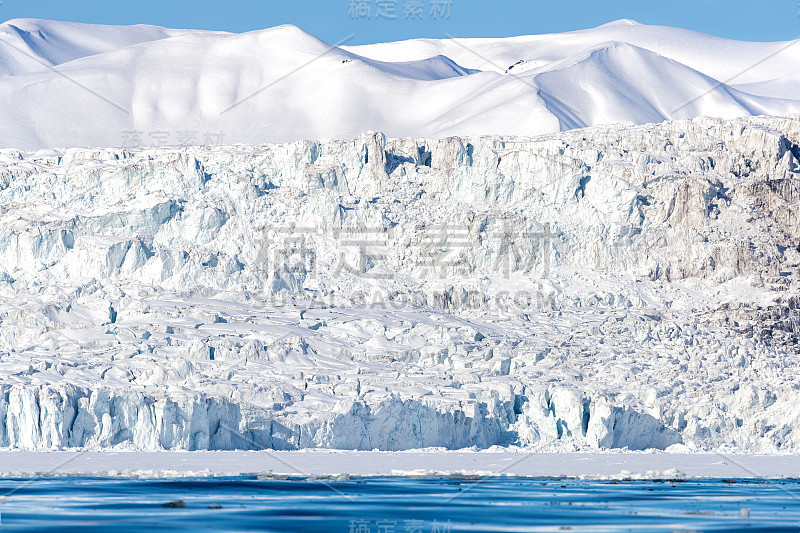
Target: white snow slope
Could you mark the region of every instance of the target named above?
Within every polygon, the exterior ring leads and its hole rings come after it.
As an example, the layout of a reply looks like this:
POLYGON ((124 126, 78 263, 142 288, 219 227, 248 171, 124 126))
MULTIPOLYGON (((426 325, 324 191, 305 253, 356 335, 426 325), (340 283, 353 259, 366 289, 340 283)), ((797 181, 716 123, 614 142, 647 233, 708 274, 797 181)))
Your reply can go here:
POLYGON ((800 111, 800 48, 792 43, 751 43, 732 41, 674 28, 647 26, 624 20, 593 29, 560 34, 496 39, 416 40, 382 44, 334 48, 293 26, 283 26, 244 34, 170 30, 147 26, 112 27, 23 19, 0 24, 0 147, 28 149, 88 146, 148 146, 248 143, 252 144, 326 138, 348 139, 371 129, 393 137, 441 138, 452 135, 535 135, 607 123, 640 124, 706 116, 725 118, 753 115, 783 115, 800 111))
POLYGON ((400 140, 369 133, 348 141, 301 141, 280 145, 134 150, 0 150, 0 446, 33 449, 73 447, 155 450, 340 448, 395 450, 436 446, 452 449, 512 444, 543 452, 607 448, 800 452, 800 393, 797 319, 800 267, 800 121, 797 117, 729 119, 697 119, 642 126, 599 126, 536 138, 483 136, 400 140))
POLYGON ((735 455, 634 452, 546 453, 524 453, 519 450, 447 451, 436 449, 396 452, 305 449, 293 451, 124 451, 0 451, 0 478, 72 476, 165 478, 210 476, 256 475, 262 479, 289 476, 317 478, 347 478, 351 476, 409 476, 414 477, 445 476, 482 476, 569 477, 588 479, 675 479, 698 478, 797 478, 800 474, 800 454, 765 455, 744 454, 735 455))

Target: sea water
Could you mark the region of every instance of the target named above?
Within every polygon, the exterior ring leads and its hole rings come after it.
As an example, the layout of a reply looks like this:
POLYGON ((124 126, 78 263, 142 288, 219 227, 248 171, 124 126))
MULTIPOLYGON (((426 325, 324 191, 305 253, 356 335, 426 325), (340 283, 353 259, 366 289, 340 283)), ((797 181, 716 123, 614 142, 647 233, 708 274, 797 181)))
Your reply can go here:
POLYGON ((360 533, 437 533, 469 531, 778 531, 800 533, 800 480, 682 480, 610 481, 562 479, 484 478, 428 478, 380 477, 331 480, 309 479, 263 479, 253 477, 157 479, 60 478, 0 480, 2 531, 123 531, 200 530, 360 533))

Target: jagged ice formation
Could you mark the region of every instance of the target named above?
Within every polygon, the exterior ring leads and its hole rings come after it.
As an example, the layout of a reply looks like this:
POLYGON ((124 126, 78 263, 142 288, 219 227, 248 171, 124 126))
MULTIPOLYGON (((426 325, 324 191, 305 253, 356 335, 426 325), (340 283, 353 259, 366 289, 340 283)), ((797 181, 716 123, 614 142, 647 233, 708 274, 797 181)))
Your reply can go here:
POLYGON ((790 117, 683 121, 641 126, 601 126, 535 138, 453 137, 439 140, 390 139, 370 133, 351 141, 298 142, 280 145, 138 150, 1 151, 0 158, 0 446, 27 448, 243 449, 320 447, 393 450, 435 446, 451 448, 517 445, 539 450, 678 448, 770 452, 800 449, 797 332, 800 184, 800 120, 790 117))

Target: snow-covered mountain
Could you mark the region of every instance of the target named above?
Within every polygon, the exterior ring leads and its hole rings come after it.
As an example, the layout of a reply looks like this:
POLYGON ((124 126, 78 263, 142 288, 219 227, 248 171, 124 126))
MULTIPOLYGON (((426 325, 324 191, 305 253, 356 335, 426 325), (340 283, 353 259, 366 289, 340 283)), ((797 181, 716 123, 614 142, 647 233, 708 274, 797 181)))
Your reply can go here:
POLYGON ((683 30, 620 21, 593 29, 560 34, 496 39, 425 39, 363 46, 333 47, 290 25, 242 34, 167 29, 145 26, 113 27, 24 19, 0 24, 0 147, 28 149, 87 146, 109 147, 282 142, 323 138, 350 139, 366 131, 381 131, 391 137, 421 136, 434 139, 454 135, 534 135, 608 123, 640 124, 701 116, 727 118, 752 115, 783 115, 800 111, 800 49, 790 43, 751 43, 732 41, 683 30))
MULTIPOLYGON (((139 150, 0 150, 0 446, 51 448, 70 446, 191 449, 324 447, 354 449, 522 445, 539 451, 609 448, 775 452, 800 450, 799 329, 800 277, 800 119, 793 117, 681 121, 645 126, 601 126, 535 138, 483 136, 440 139, 391 139, 370 133, 348 141, 304 141, 280 145, 139 150)), ((598 52, 606 58, 618 52, 650 56, 625 44, 598 52)), ((113 52, 127 58, 137 46, 113 52)))

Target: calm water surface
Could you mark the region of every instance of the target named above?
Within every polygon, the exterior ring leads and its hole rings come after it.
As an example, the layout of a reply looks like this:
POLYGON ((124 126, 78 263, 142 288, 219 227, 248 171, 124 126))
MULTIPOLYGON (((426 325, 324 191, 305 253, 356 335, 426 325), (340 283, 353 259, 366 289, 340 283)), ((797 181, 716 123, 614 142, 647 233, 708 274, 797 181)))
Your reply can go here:
POLYGON ((251 477, 155 480, 105 479, 92 478, 0 479, 0 492, 8 495, 0 507, 3 531, 128 531, 201 530, 360 533, 436 533, 472 531, 765 531, 800 533, 800 481, 705 480, 701 481, 626 481, 620 482, 538 479, 453 479, 363 478, 332 482, 306 479, 263 480, 251 477))

